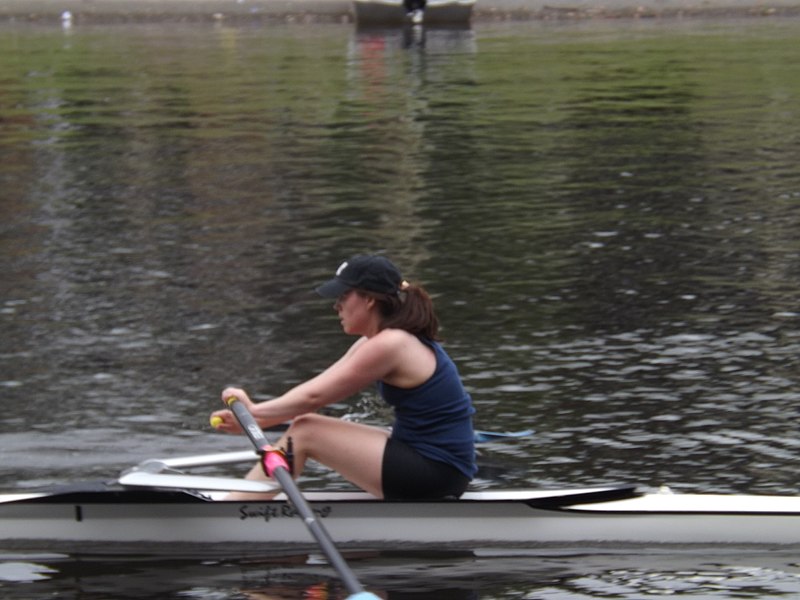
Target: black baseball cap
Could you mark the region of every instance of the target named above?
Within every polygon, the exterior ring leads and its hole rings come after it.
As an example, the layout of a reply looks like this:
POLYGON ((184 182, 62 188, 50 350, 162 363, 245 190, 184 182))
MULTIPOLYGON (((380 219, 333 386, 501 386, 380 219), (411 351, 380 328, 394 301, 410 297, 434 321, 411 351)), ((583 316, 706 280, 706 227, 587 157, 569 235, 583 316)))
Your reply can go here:
POLYGON ((375 255, 356 255, 343 262, 338 268, 334 278, 319 286, 316 291, 321 297, 334 299, 339 297, 346 292, 353 289, 357 289, 392 295, 397 294, 401 287, 403 281, 400 271, 391 261, 384 257, 375 255))

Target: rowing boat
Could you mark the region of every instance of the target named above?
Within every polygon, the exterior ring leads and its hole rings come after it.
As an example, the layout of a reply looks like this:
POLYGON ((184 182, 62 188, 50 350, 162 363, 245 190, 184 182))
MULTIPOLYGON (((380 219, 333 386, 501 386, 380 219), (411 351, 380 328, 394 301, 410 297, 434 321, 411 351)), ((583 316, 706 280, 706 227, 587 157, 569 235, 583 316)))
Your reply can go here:
POLYGON ((421 9, 409 10, 410 4, 408 0, 354 0, 353 4, 356 22, 359 27, 372 26, 400 26, 412 23, 420 23, 431 26, 461 27, 468 26, 471 18, 475 0, 428 0, 424 2, 417 0, 416 4, 425 5, 421 9))
MULTIPOLYGON (((800 497, 671 493, 667 491, 645 492, 631 485, 546 490, 499 490, 469 491, 460 498, 431 501, 385 501, 354 490, 305 492, 306 500, 338 545, 367 548, 528 546, 546 544, 624 543, 674 544, 800 544, 800 497)), ((109 548, 134 545, 170 547, 175 544, 224 544, 230 547, 266 543, 272 548, 314 545, 308 531, 282 493, 270 484, 231 478, 185 473, 188 468, 254 460, 253 451, 147 460, 112 481, 74 485, 38 491, 0 494, 0 546, 7 548, 46 544, 50 547, 79 548, 86 544, 109 548), (228 490, 278 493, 272 499, 246 502, 223 499, 228 490)))

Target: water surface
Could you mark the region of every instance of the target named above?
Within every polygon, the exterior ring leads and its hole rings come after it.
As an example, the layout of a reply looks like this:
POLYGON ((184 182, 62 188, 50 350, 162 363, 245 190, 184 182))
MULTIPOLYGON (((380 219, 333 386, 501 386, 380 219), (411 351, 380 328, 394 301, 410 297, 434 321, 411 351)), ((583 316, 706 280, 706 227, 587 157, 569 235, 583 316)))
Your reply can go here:
MULTIPOLYGON (((241 449, 245 441, 211 433, 206 420, 225 384, 236 383, 265 399, 308 377, 336 358, 348 344, 328 303, 311 290, 353 252, 385 252, 435 295, 446 342, 476 403, 478 427, 497 430, 536 429, 535 437, 484 447, 477 488, 586 485, 626 482, 685 491, 798 494, 799 269, 800 51, 796 19, 742 21, 482 24, 469 31, 366 32, 339 25, 250 27, 158 25, 57 28, 16 24, 0 26, 0 389, 0 481, 6 490, 109 476, 147 457, 241 449)), ((721 579, 729 597, 748 597, 752 581, 764 598, 798 595, 796 560, 772 570, 733 558, 696 571, 630 566, 554 581, 522 570, 506 590, 459 583, 467 598, 640 597, 645 586, 678 580, 672 595, 702 597, 706 581, 721 579)), ((371 390, 329 412, 383 424, 390 416, 371 390)), ((232 582, 184 583, 171 597, 239 598, 232 582)), ((308 487, 346 488, 345 482, 317 467, 301 482, 308 487)), ((408 559, 395 591, 415 586, 414 563, 408 559)), ((56 575, 43 575, 69 598, 78 593, 56 575)), ((445 598, 419 581, 421 598, 445 598)), ((156 566, 141 567, 158 582, 167 577, 156 566)), ((298 597, 299 583, 283 596, 269 583, 274 597, 298 597)), ((55 572, 72 572, 60 558, 55 572)), ((447 578, 429 564, 427 574, 447 578)))

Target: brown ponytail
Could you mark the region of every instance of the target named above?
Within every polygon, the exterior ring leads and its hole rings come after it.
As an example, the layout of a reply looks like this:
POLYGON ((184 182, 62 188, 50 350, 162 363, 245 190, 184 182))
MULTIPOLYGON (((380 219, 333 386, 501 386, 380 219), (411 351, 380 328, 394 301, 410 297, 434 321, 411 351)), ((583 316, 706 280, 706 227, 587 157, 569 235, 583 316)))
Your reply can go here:
POLYGON ((404 330, 414 335, 433 340, 438 340, 439 320, 435 313, 432 299, 422 286, 404 283, 403 287, 397 294, 391 295, 359 290, 358 293, 376 299, 382 318, 381 329, 393 328, 404 330))

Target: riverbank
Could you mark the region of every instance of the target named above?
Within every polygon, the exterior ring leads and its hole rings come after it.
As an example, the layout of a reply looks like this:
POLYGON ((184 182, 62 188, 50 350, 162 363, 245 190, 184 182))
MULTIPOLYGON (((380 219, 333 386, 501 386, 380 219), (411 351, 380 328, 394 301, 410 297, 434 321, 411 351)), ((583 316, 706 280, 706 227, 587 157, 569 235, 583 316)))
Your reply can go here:
MULTIPOLYGON (((353 20, 352 0, 0 0, 0 21, 45 21, 60 20, 67 11, 72 23, 162 21, 260 21, 295 22, 348 22, 353 20)), ((473 14, 473 21, 511 20, 603 19, 717 17, 760 17, 800 15, 800 0, 477 0, 473 14)))

